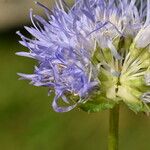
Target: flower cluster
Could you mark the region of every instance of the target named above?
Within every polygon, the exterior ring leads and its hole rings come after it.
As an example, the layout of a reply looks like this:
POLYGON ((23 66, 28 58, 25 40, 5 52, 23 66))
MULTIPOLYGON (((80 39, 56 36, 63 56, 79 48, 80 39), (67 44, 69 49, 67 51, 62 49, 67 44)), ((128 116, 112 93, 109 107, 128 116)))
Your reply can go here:
POLYGON ((24 36, 19 32, 16 33, 23 39, 19 42, 29 49, 29 52, 17 52, 18 55, 29 57, 37 60, 39 65, 35 67, 35 74, 25 74, 19 73, 22 79, 26 79, 31 80, 31 83, 36 86, 45 86, 56 93, 52 105, 55 111, 60 112, 66 112, 81 104, 84 104, 83 109, 90 111, 99 111, 103 103, 101 100, 105 100, 105 108, 110 107, 110 102, 117 103, 123 100, 133 111, 149 111, 148 102, 150 102, 150 0, 141 1, 131 0, 75 0, 75 4, 70 8, 64 0, 60 0, 55 6, 53 10, 49 10, 48 8, 37 2, 37 4, 43 8, 47 17, 47 20, 37 15, 33 15, 32 9, 30 15, 33 27, 24 27, 34 38, 31 39, 24 36), (100 100, 99 102, 95 102, 97 100, 91 99, 94 91, 100 100), (68 105, 66 106, 60 106, 59 101, 60 99, 68 105))

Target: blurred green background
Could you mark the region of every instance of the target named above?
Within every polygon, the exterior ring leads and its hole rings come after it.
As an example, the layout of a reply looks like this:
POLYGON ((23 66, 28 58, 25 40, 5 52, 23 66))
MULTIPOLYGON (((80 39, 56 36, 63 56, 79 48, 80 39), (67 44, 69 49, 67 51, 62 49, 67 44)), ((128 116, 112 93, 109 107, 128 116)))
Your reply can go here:
MULTIPOLYGON (((17 4, 17 0, 13 4, 8 0, 1 0, 0 5, 1 8, 4 6, 13 5, 9 11, 9 15, 4 13, 6 12, 1 9, 0 13, 5 15, 0 15, 0 150, 107 150, 108 118, 108 111, 97 113, 89 114, 77 109, 67 113, 60 114, 53 111, 51 107, 52 97, 47 97, 47 89, 39 87, 39 88, 29 85, 27 81, 19 81, 16 72, 33 73, 33 67, 36 62, 30 59, 21 57, 15 55, 15 52, 24 50, 25 48, 18 44, 19 37, 15 33, 17 29, 23 31, 23 29, 19 27, 28 23, 28 16, 25 12, 28 12, 29 9, 20 4, 19 6, 25 9, 24 13, 25 15, 24 19, 18 17, 18 21, 10 23, 9 18, 5 18, 6 16, 11 18, 16 17, 14 13, 10 13, 16 10, 17 4)), ((121 106, 120 119, 120 150, 150 150, 150 118, 143 114, 136 115, 125 106, 121 106)), ((24 0, 26 3, 30 1, 24 0)), ((48 0, 44 0, 45 4, 48 0)), ((29 2, 29 7, 31 7, 29 2)))

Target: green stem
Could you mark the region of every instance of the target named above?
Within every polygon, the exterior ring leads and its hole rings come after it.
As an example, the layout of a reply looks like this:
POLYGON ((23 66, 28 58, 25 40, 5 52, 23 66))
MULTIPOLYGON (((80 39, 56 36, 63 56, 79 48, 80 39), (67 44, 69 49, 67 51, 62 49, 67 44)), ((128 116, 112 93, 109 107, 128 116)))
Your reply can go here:
POLYGON ((118 143, 119 137, 118 137, 119 121, 119 106, 118 104, 112 109, 110 109, 109 120, 109 130, 108 145, 108 150, 118 150, 118 143))

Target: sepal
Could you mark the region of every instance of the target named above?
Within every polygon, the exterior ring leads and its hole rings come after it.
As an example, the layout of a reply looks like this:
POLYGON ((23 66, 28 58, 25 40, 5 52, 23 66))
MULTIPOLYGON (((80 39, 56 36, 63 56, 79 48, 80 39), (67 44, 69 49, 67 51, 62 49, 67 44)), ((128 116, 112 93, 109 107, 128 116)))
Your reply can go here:
POLYGON ((90 98, 88 100, 85 104, 81 104, 80 107, 83 111, 91 113, 89 112, 99 112, 109 109, 111 109, 115 106, 116 102, 109 99, 106 99, 105 97, 98 95, 94 95, 96 96, 93 96, 90 98))

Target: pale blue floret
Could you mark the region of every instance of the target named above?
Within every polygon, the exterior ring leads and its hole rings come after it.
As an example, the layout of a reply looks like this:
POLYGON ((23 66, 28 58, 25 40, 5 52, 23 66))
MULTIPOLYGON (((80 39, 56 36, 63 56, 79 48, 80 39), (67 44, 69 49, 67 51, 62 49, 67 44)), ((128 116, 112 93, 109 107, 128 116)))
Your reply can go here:
MULTIPOLYGON (((70 9, 65 2, 60 0, 56 5, 52 11, 38 2, 36 3, 44 9, 48 19, 47 20, 37 15, 33 15, 32 9, 30 15, 33 27, 24 27, 34 38, 30 39, 18 32, 17 33, 23 40, 19 42, 29 49, 29 52, 17 52, 18 55, 32 58, 38 60, 38 66, 35 67, 35 73, 30 75, 19 73, 21 78, 31 80, 31 84, 38 86, 45 86, 55 90, 55 97, 52 105, 55 111, 60 112, 69 111, 75 107, 89 94, 91 90, 100 85, 100 81, 98 79, 98 71, 97 66, 92 63, 92 58, 95 51, 95 45, 98 44, 102 48, 109 48, 115 59, 119 60, 123 58, 118 52, 114 44, 114 40, 121 37, 126 37, 130 36, 134 38, 137 34, 135 41, 138 47, 144 47, 150 44, 150 0, 143 0, 136 2, 136 0, 129 1, 127 0, 75 0, 75 3, 70 9), (70 102, 64 95, 69 92, 74 95, 77 95, 81 98, 71 106, 70 102), (60 98, 70 106, 66 107, 61 107, 57 105, 60 98)), ((106 70, 110 71, 114 75, 118 76, 121 74, 114 70, 104 61, 106 70)), ((149 78, 147 80, 149 83, 149 78)))

